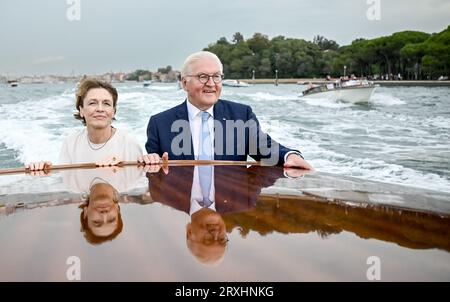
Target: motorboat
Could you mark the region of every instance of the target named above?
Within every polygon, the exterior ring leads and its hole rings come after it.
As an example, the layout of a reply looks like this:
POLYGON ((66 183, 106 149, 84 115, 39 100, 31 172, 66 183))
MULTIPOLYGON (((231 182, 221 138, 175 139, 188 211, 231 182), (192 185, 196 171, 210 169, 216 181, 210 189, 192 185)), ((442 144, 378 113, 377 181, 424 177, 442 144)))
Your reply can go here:
POLYGON ((14 80, 9 80, 8 83, 10 86, 11 87, 17 87, 18 86, 18 82, 14 80))
POLYGON ((152 82, 150 80, 146 80, 144 81, 143 82, 143 87, 147 87, 151 85, 152 82))
POLYGON ((371 96, 375 89, 375 88, 380 86, 366 80, 351 80, 345 81, 339 80, 334 83, 323 84, 317 86, 310 84, 310 87, 302 92, 302 96, 306 98, 315 99, 321 99, 325 98, 340 101, 352 103, 365 103, 369 102, 371 96))
POLYGON ((238 80, 226 79, 228 80, 223 80, 222 83, 223 86, 234 87, 247 87, 251 86, 251 85, 245 82, 238 80))

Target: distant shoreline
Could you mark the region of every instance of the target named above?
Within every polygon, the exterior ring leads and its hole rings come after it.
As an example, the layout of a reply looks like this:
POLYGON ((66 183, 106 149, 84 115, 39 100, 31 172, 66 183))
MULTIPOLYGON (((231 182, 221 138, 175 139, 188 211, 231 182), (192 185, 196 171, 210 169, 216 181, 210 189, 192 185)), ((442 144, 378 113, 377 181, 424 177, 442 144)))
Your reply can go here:
MULTIPOLYGON (((384 81, 375 80, 374 83, 383 86, 387 87, 408 86, 438 87, 450 87, 450 80, 443 81, 431 80, 382 80, 384 81)), ((328 81, 323 79, 311 78, 290 78, 288 79, 278 79, 278 84, 295 84, 306 85, 310 83, 317 85, 324 84, 334 83, 336 80, 328 81)), ((275 84, 275 79, 237 79, 240 81, 245 82, 251 84, 275 84)), ((19 86, 21 85, 38 84, 55 84, 55 82, 18 82, 19 86)), ((128 83, 143 83, 138 81, 112 81, 111 83, 115 84, 128 83)), ((175 82, 153 82, 156 83, 177 83, 175 82)), ((70 83, 72 82, 68 82, 60 81, 59 83, 70 83)), ((4 83, 0 83, 0 85, 8 85, 10 84, 4 83)), ((71 83, 77 83, 74 81, 71 83)))
MULTIPOLYGON (((450 81, 424 80, 389 80, 379 81, 375 80, 374 83, 383 86, 431 86, 429 87, 437 86, 441 86, 450 87, 450 81)), ((302 83, 307 84, 310 82, 317 85, 322 84, 333 83, 336 81, 327 81, 322 79, 312 78, 293 78, 289 79, 278 79, 278 84, 297 84, 302 83)), ((238 79, 241 81, 251 84, 274 84, 276 79, 238 79)))

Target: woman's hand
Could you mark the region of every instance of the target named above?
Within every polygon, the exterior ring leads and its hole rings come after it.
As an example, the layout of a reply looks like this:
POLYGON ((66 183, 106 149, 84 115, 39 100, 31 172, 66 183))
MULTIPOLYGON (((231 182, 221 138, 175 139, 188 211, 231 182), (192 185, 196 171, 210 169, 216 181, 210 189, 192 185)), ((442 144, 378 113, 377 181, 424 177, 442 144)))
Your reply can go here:
POLYGON ((162 157, 161 159, 157 153, 155 153, 143 155, 138 158, 138 162, 146 165, 142 167, 140 164, 139 168, 142 168, 143 171, 147 173, 156 173, 162 168, 165 174, 168 174, 169 170, 169 168, 167 164, 168 158, 168 153, 164 152, 162 157))
POLYGON ((122 161, 119 157, 115 156, 109 156, 104 159, 98 162, 96 162, 96 165, 100 167, 112 166, 116 166, 122 162, 122 161))
POLYGON ((42 161, 38 162, 32 162, 28 164, 25 165, 25 168, 29 171, 26 173, 28 173, 33 176, 45 176, 50 174, 49 168, 50 170, 52 163, 53 162, 47 161, 42 161))

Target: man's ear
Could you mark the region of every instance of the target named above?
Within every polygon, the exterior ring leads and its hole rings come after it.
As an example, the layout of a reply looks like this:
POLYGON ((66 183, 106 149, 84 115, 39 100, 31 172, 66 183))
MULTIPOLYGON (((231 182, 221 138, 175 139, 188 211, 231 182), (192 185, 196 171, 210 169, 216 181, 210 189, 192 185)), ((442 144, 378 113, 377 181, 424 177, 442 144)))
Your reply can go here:
POLYGON ((86 219, 87 217, 87 206, 83 208, 83 218, 86 219))

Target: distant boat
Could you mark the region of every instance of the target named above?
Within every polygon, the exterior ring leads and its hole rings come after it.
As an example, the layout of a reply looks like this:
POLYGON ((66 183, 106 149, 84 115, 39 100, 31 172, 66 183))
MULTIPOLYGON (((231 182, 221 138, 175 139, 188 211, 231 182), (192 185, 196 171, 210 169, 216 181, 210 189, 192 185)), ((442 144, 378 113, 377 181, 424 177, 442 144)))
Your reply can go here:
POLYGON ((18 82, 15 80, 9 80, 8 83, 10 86, 11 87, 17 87, 18 86, 18 82))
POLYGON ((351 80, 347 81, 336 81, 335 83, 325 84, 320 85, 316 86, 311 85, 308 89, 303 91, 302 94, 303 97, 313 99, 320 99, 325 98, 347 102, 352 103, 365 103, 369 102, 371 96, 375 88, 379 86, 365 80, 351 80))
POLYGON ((143 80, 143 86, 146 87, 150 86, 152 83, 153 82, 149 80, 145 80, 144 82, 143 80))
POLYGON ((245 82, 243 82, 239 80, 235 80, 227 79, 228 80, 223 80, 222 83, 223 86, 234 87, 247 87, 251 86, 251 85, 245 82))

